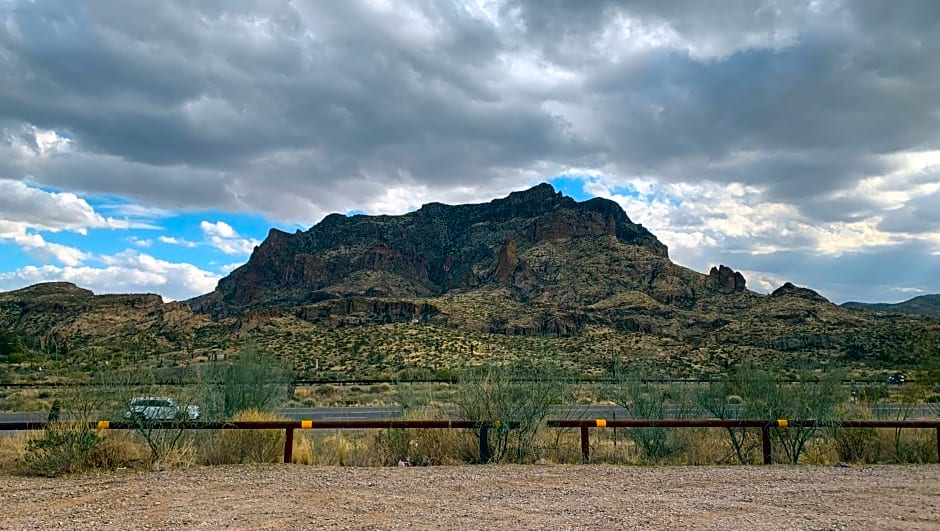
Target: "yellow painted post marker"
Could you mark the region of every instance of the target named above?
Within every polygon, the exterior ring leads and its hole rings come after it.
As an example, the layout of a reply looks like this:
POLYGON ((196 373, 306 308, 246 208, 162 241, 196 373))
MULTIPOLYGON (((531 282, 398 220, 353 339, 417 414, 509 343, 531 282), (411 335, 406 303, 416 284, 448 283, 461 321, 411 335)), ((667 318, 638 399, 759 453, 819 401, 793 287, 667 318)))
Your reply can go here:
POLYGON ((301 428, 304 429, 311 429, 312 427, 312 420, 302 420, 301 423, 301 428))
POLYGON ((778 427, 787 427, 788 425, 788 420, 786 419, 778 419, 777 423, 778 427))
POLYGON ((99 420, 97 423, 97 429, 102 430, 109 429, 110 422, 106 420, 99 420))
POLYGON ((596 427, 603 428, 605 428, 607 424, 606 421, 606 419, 596 419, 596 427))

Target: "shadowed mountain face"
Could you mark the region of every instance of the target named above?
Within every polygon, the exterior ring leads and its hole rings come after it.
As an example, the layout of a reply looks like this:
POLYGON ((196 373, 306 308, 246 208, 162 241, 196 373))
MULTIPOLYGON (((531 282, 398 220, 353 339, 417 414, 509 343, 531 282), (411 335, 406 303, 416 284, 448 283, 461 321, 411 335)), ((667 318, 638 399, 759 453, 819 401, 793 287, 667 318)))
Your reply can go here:
POLYGON ((245 339, 291 360, 299 374, 358 376, 400 374, 408 370, 444 371, 488 360, 547 360, 584 374, 601 374, 611 366, 652 366, 675 377, 714 374, 743 359, 767 366, 840 366, 877 370, 916 365, 937 354, 935 345, 940 344, 940 318, 864 312, 837 307, 812 290, 786 283, 768 296, 749 292, 743 275, 722 264, 704 275, 670 262, 666 247, 649 231, 630 220, 617 204, 600 198, 578 203, 545 184, 489 203, 451 206, 435 203, 401 216, 329 216, 308 231, 289 234, 274 229, 245 264, 220 281, 215 291, 182 303, 163 303, 157 295, 97 295, 67 283, 51 283, 0 294, 0 331, 42 352, 69 353, 55 358, 98 371, 102 358, 124 363, 179 367, 205 362, 215 353, 234 351, 245 339))
MULTIPOLYGON (((300 305, 325 300, 349 297, 407 298, 440 296, 454 291, 499 285, 512 289, 516 298, 524 301, 551 291, 559 267, 582 268, 595 258, 586 253, 573 263, 553 265, 551 257, 532 256, 537 248, 546 253, 556 247, 576 246, 580 240, 596 241, 596 254, 602 254, 612 245, 631 246, 645 261, 669 264, 666 247, 644 227, 633 223, 616 203, 600 198, 579 203, 555 191, 549 184, 543 184, 489 203, 451 206, 437 203, 427 204, 417 211, 400 216, 330 215, 308 231, 289 234, 275 230, 255 249, 248 263, 232 272, 213 293, 188 301, 195 311, 217 316, 237 315, 253 308, 300 305)), ((617 277, 633 274, 626 269, 613 273, 617 277)))
POLYGON ((940 316, 940 294, 927 295, 919 296, 903 302, 893 304, 883 303, 874 303, 846 302, 842 306, 847 308, 898 313, 934 316, 940 316))

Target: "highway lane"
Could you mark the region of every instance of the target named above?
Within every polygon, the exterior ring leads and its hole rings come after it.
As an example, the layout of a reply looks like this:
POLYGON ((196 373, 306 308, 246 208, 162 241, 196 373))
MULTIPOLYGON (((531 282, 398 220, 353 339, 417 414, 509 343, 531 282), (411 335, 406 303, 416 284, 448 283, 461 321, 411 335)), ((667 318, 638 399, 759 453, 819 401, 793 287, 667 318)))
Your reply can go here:
MULTIPOLYGON (((388 407, 324 407, 302 408, 287 408, 275 410, 276 412, 290 419, 301 420, 369 420, 399 418, 402 416, 402 409, 398 406, 390 406, 388 407)), ((0 412, 0 422, 43 422, 47 420, 48 412, 34 412, 0 412)), ((103 417, 109 417, 106 413, 103 417)))

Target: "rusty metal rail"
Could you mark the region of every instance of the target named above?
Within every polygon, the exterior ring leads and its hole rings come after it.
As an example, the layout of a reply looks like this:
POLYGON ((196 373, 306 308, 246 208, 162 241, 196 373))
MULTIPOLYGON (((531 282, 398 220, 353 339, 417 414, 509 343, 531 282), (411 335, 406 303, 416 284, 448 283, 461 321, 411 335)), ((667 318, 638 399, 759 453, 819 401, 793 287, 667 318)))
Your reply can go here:
MULTIPOLYGON (((351 429, 355 430, 374 429, 472 429, 479 430, 479 439, 480 461, 486 464, 490 459, 488 436, 491 428, 500 426, 499 422, 460 420, 413 420, 391 419, 389 420, 316 420, 260 421, 208 421, 198 422, 158 421, 142 423, 135 421, 114 421, 102 420, 88 423, 88 428, 102 430, 108 429, 129 430, 146 429, 191 430, 272 429, 285 430, 284 463, 291 463, 292 457, 294 430, 331 429, 351 429)), ((49 426, 49 422, 0 422, 0 431, 9 430, 44 430, 49 426)), ((516 428, 518 423, 503 423, 507 428, 516 428)))
POLYGON ((589 432, 591 428, 760 428, 762 432, 762 456, 764 464, 772 464, 770 429, 774 428, 805 427, 811 428, 826 427, 859 428, 915 428, 936 429, 938 462, 940 462, 940 420, 847 420, 828 422, 812 420, 792 420, 784 419, 772 420, 750 419, 627 419, 617 420, 596 419, 592 420, 548 420, 546 426, 556 428, 580 428, 582 460, 587 463, 590 459, 590 445, 589 432))

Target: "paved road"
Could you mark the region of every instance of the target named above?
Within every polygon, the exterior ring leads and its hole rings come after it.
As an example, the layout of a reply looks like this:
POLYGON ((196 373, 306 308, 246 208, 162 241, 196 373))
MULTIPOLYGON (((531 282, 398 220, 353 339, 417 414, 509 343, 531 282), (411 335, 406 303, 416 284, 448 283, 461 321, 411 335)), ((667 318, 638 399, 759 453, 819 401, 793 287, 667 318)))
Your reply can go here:
MULTIPOLYGON (((345 420, 370 420, 402 417, 402 411, 399 406, 393 407, 327 407, 305 408, 289 408, 278 410, 277 412, 291 419, 301 420, 305 419, 316 420, 340 419, 345 420)), ((5 412, 0 414, 0 422, 44 422, 47 418, 48 412, 5 412)))

